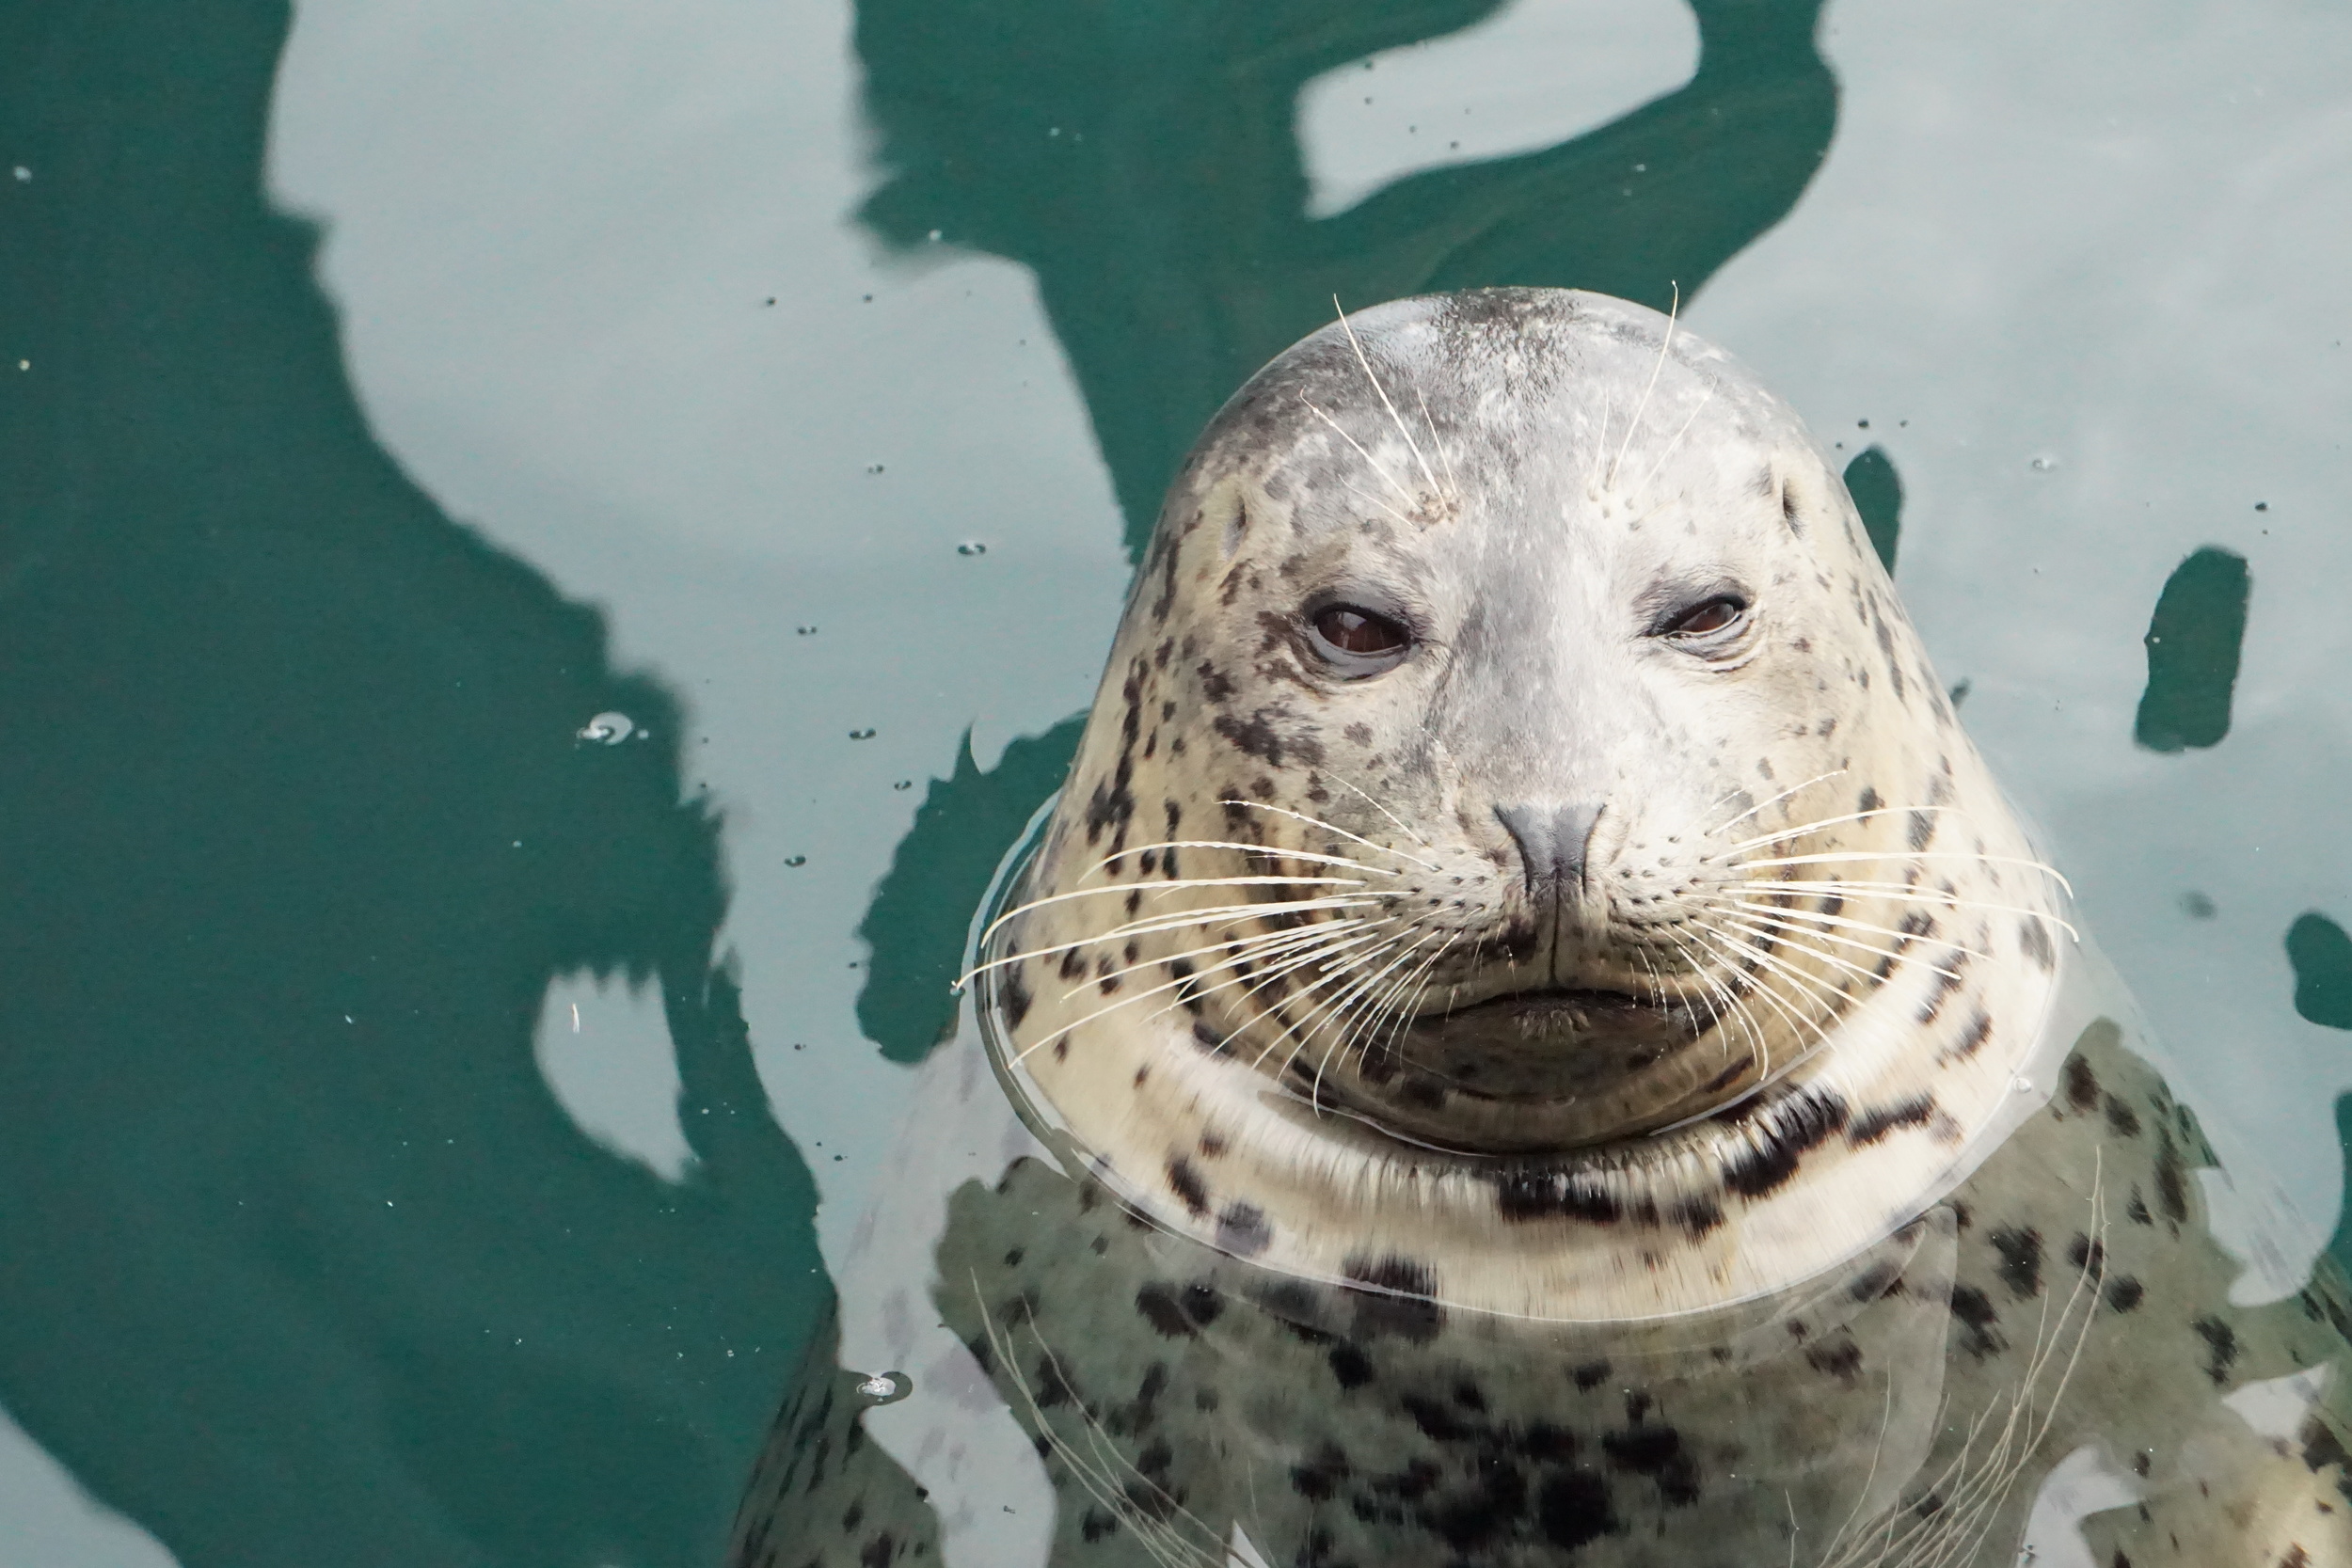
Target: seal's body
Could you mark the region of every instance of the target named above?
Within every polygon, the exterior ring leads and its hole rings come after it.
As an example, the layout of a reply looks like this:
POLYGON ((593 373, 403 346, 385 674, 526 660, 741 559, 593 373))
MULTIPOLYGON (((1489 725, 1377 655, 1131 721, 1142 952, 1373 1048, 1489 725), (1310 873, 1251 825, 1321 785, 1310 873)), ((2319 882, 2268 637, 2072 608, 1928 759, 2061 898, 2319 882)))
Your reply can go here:
MULTIPOLYGON (((1498 291, 1380 307, 1315 334, 1258 375, 1216 420, 1171 492, 1064 793, 1010 900, 978 943, 978 1007, 1002 1080, 1054 1153, 958 1195, 937 1250, 937 1306, 1042 1454, 1059 1497, 1054 1561, 1220 1562, 1238 1531, 1267 1563, 1991 1563, 2098 1545, 2098 1564, 2352 1562, 2330 1379, 2346 1315, 2328 1280, 2262 1310, 2237 1310, 2188 1171, 2211 1151, 2116 1020, 2090 1005, 2063 895, 1954 719, 1832 467, 1794 415, 1724 356, 1643 309, 1576 293, 1498 291)), ((788 1414, 747 1511, 741 1556, 914 1552, 923 1542, 838 1455, 859 1434, 849 1406, 809 1399, 788 1414)))

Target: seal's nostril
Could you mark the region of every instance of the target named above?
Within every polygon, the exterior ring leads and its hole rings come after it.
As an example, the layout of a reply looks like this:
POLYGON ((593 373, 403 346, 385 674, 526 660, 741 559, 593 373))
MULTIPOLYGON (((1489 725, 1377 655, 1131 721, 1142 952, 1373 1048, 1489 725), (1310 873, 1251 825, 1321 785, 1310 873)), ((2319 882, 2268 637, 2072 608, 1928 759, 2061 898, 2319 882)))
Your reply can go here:
POLYGON ((1591 836, 1603 809, 1601 802, 1565 803, 1544 802, 1495 807, 1495 814, 1518 847, 1530 895, 1540 898, 1549 890, 1561 896, 1581 887, 1586 871, 1586 854, 1591 836))

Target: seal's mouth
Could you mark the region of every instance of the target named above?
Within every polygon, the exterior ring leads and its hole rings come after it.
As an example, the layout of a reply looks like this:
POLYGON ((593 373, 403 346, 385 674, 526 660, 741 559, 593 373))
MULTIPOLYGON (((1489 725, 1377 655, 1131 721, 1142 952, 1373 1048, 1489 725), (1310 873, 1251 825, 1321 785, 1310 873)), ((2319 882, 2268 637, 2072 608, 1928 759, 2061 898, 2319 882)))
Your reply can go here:
POLYGON ((1507 993, 1416 1020, 1414 1027, 1444 1035, 1468 1034, 1522 1038, 1532 1042, 1542 1037, 1606 1031, 1672 1010, 1656 1000, 1619 990, 1589 988, 1548 987, 1507 993))
POLYGON ((1464 1091, 1508 1098, 1547 1098, 1585 1092, 1649 1066, 1695 1039, 1712 1021, 1703 1009, 1671 996, 1661 999, 1611 989, 1545 986, 1491 996, 1476 1003, 1419 1015, 1399 1033, 1400 1054, 1421 1069, 1464 1091))

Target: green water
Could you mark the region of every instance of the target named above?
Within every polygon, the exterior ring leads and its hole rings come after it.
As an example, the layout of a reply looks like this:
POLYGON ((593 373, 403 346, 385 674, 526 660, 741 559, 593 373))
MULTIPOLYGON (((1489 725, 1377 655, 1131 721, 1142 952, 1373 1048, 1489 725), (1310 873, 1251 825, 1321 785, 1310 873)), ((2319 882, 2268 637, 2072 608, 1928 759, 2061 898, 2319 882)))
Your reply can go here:
POLYGON ((827 1268, 877 1181, 906 1069, 938 1037, 966 921, 1003 849, 1057 781, 1159 490, 1201 421, 1248 371, 1344 303, 1502 281, 1587 286, 1669 307, 1761 369, 1842 449, 1851 487, 1975 732, 2054 841, 2105 943, 2315 1238, 2336 1227, 2337 1094, 2352 1084, 2352 844, 2340 800, 2352 753, 2344 265, 2352 249, 2352 130, 2339 105, 2352 27, 2323 7, 2171 5, 2162 39, 2120 2, 2059 23, 2019 6, 1463 3, 698 5, 629 8, 104 4, 0 7, 0 1562, 680 1564, 709 1562, 782 1385, 828 1321, 827 1268))

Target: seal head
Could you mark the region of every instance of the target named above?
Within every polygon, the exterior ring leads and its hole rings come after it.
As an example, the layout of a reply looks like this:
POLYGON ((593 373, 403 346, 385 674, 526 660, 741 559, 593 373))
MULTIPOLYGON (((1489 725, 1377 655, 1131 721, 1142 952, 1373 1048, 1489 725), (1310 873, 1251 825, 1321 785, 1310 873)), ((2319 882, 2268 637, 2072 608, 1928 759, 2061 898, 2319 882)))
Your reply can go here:
POLYGON ((1341 319, 1269 364, 1213 420, 1170 492, 1068 783, 1011 912, 991 928, 981 956, 1005 1060, 1022 1094, 1128 1200, 1236 1254, 1322 1276, 1370 1279, 1488 1310, 1612 1317, 1687 1309, 1776 1287, 1878 1240, 1963 1174, 2033 1045, 2057 968, 2058 891, 1960 730, 1829 459, 1792 412, 1724 354, 1642 307, 1578 292, 1507 290, 1401 301, 1341 319))

